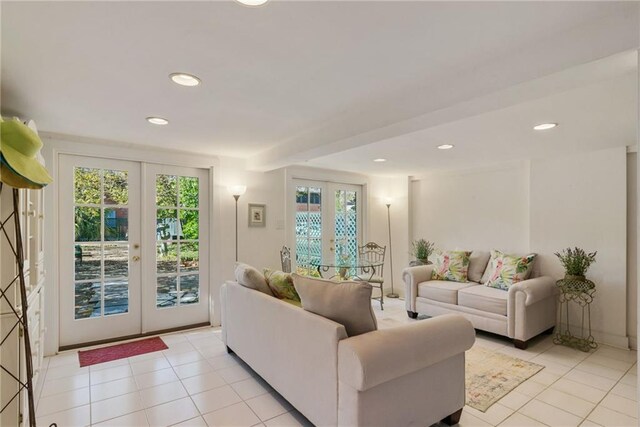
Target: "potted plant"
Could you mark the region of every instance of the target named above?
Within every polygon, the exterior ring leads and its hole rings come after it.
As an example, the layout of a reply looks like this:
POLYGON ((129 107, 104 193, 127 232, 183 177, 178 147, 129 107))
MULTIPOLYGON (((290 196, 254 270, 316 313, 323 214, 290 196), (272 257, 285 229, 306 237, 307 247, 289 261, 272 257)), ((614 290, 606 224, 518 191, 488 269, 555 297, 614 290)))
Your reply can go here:
POLYGON ((423 264, 431 264, 428 258, 433 252, 435 247, 433 243, 425 240, 426 239, 417 239, 412 242, 412 246, 411 253, 417 260, 423 264))
POLYGON ((560 252, 556 252, 555 254, 558 258, 565 269, 565 280, 586 281, 586 273, 591 264, 595 262, 596 252, 587 253, 581 248, 576 247, 574 248, 567 248, 560 252))

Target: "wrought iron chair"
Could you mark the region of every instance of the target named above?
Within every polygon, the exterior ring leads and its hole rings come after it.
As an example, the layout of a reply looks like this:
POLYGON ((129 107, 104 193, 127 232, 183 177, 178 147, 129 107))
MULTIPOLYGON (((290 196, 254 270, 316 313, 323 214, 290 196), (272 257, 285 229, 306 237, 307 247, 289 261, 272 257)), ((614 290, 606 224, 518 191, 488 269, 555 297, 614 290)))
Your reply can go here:
POLYGON ((281 264, 282 271, 286 273, 291 273, 291 254, 290 250, 287 246, 283 246, 280 252, 281 264))
POLYGON ((372 297, 372 299, 380 300, 381 310, 384 310, 383 303, 384 305, 384 293, 383 289, 384 277, 384 265, 386 250, 386 246, 381 246, 374 242, 369 242, 364 245, 358 247, 358 254, 361 261, 366 261, 374 265, 375 270, 372 275, 368 276, 372 272, 363 271, 363 276, 366 277, 366 281, 376 288, 380 289, 380 297, 372 297))

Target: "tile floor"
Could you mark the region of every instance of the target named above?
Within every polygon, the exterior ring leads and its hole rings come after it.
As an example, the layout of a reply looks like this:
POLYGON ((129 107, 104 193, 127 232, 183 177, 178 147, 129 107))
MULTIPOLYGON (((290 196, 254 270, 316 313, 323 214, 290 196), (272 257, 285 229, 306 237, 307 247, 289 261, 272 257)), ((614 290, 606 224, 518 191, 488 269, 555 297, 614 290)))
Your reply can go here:
MULTIPOLYGON (((48 426, 55 421, 60 427, 91 426, 141 427, 146 426, 303 426, 311 424, 234 355, 227 354, 217 328, 206 328, 162 336, 170 349, 80 369, 76 352, 67 352, 44 359, 44 383, 39 387, 37 411, 38 426, 48 426)), ((552 344, 550 336, 541 336, 525 351, 515 349, 508 341, 491 335, 478 333, 476 345, 545 365, 544 369, 496 403, 485 413, 465 406, 460 426, 637 426, 637 353, 604 346, 589 354, 552 344)), ((403 301, 389 300, 381 312, 377 302, 373 303, 381 328, 389 328, 413 321, 406 316, 403 301)))

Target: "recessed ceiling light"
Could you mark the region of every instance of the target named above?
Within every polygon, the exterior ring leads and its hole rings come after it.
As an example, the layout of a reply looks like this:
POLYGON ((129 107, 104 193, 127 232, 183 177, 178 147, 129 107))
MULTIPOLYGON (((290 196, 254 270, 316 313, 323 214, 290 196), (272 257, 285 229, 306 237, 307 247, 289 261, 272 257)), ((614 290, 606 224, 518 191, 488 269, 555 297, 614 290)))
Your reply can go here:
POLYGON ((384 158, 377 158, 372 160, 375 162, 385 162, 388 160, 384 158))
POLYGON ((260 6, 268 2, 268 0, 235 0, 242 4, 248 6, 260 6))
POLYGON ((185 73, 173 73, 169 76, 174 83, 184 86, 188 86, 190 87, 197 86, 202 82, 199 78, 193 75, 185 73))
POLYGON ((451 149, 455 146, 451 144, 443 144, 436 147, 441 150, 446 150, 451 149))
POLYGON ((160 117, 147 117, 146 120, 150 123, 154 124, 155 125, 166 125, 170 122, 168 120, 160 117))
POLYGON ((554 128, 559 125, 556 123, 542 123, 544 124, 539 124, 533 127, 534 130, 548 130, 554 128))

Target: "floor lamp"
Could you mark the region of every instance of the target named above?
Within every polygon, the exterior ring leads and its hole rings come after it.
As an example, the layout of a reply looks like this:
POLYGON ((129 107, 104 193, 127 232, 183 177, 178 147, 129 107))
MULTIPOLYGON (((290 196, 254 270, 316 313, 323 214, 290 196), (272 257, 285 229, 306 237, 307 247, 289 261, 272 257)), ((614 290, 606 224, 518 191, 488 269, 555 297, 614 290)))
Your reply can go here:
POLYGON ((391 204, 389 200, 386 204, 388 215, 388 224, 389 246, 390 269, 391 275, 391 293, 387 294, 387 298, 399 298, 398 294, 394 292, 394 287, 393 264, 392 252, 391 233, 390 209, 391 204))
POLYGON ((236 263, 238 260, 238 201, 241 195, 243 195, 246 191, 246 186, 242 185, 235 185, 227 187, 230 194, 234 197, 235 201, 235 257, 236 263))

